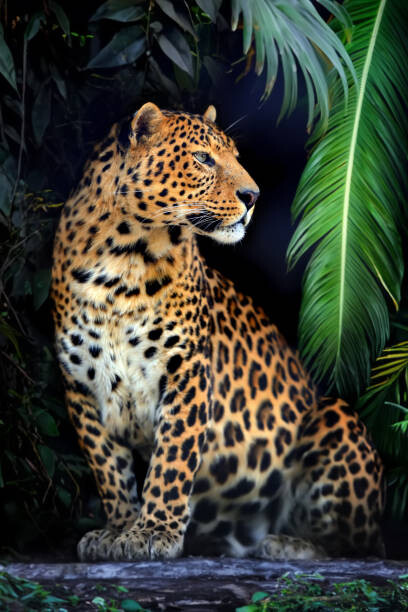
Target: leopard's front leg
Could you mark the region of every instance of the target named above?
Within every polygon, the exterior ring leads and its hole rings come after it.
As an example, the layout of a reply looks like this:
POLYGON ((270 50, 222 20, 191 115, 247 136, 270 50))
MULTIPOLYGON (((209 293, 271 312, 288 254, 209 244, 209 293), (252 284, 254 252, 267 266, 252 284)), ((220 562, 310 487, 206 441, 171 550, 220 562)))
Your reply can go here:
POLYGON ((87 532, 81 539, 78 545, 78 554, 81 561, 105 560, 112 544, 116 537, 134 521, 140 507, 137 493, 136 480, 133 470, 133 459, 131 450, 113 438, 101 421, 97 404, 93 395, 68 388, 66 395, 67 406, 72 421, 78 433, 80 445, 94 474, 106 517, 106 524, 104 528, 87 532))
POLYGON ((164 399, 163 412, 162 417, 156 430, 154 450, 151 459, 142 494, 142 507, 134 525, 115 539, 110 550, 111 559, 118 560, 173 558, 182 554, 185 531, 190 517, 189 500, 194 478, 201 461, 201 452, 205 437, 205 431, 211 408, 207 394, 198 390, 198 385, 193 384, 183 393, 168 392, 164 399), (172 401, 171 406, 165 403, 172 401))

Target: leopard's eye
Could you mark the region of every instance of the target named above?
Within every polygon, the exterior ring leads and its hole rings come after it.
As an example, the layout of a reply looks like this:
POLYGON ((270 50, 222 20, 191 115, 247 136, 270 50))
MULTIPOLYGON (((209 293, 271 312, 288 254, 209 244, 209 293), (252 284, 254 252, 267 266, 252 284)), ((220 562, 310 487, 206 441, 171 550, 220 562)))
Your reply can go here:
POLYGON ((210 166, 214 166, 215 165, 215 161, 214 160, 208 153, 204 152, 195 152, 193 155, 199 162, 210 166))

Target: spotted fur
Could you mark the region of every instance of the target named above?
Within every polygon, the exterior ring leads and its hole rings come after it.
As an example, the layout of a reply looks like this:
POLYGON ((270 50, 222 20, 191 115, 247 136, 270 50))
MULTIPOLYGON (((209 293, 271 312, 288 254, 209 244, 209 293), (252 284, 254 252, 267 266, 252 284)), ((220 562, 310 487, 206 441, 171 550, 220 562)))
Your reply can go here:
POLYGON ((295 354, 265 314, 218 272, 207 267, 198 250, 195 234, 207 235, 220 242, 233 243, 243 237, 258 195, 257 185, 239 163, 234 142, 216 127, 213 106, 202 116, 162 111, 150 103, 143 106, 131 121, 113 128, 107 139, 97 146, 75 193, 65 204, 55 242, 52 291, 58 355, 65 381, 68 410, 96 480, 107 518, 106 529, 87 533, 78 544, 80 559, 107 559, 168 558, 191 552, 272 558, 311 558, 321 556, 383 554, 378 522, 382 509, 382 467, 378 456, 355 412, 342 400, 321 398, 295 354), (134 474, 133 450, 150 463, 140 500, 134 474))

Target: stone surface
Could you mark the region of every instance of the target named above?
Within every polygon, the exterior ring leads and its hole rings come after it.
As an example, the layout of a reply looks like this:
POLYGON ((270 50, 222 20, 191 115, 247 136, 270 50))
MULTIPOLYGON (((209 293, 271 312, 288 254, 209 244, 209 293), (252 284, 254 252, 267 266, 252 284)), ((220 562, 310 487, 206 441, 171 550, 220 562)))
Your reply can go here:
MULTIPOLYGON (((121 585, 129 589, 127 595, 153 611, 157 610, 209 612, 234 610, 239 606, 249 602, 252 594, 259 590, 273 593, 277 588, 277 579, 286 573, 292 576, 297 573, 310 574, 317 572, 323 575, 328 582, 339 582, 365 578, 379 584, 408 572, 408 561, 358 560, 342 559, 326 561, 290 562, 273 562, 249 559, 238 559, 222 558, 214 559, 193 557, 167 561, 123 563, 43 563, 39 564, 14 563, 1 568, 14 575, 36 581, 46 586, 64 585, 70 592, 90 598, 100 594, 100 585, 106 585, 107 592, 112 585, 121 585)), ((118 593, 114 589, 110 596, 117 599, 118 593)))

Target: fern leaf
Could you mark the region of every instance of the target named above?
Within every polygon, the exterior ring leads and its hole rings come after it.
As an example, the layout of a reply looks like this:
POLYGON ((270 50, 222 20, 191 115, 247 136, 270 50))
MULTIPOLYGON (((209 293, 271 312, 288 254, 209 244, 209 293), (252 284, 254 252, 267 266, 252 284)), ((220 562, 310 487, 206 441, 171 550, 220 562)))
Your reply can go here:
POLYGON ((354 394, 367 385, 371 361, 382 349, 389 335, 388 298, 395 304, 399 303, 403 264, 400 230, 404 222, 403 202, 407 184, 406 161, 406 138, 408 130, 405 102, 408 96, 408 80, 405 65, 408 58, 408 3, 391 0, 346 0, 344 5, 354 24, 352 40, 346 47, 354 66, 359 81, 350 85, 348 100, 345 105, 341 82, 335 82, 332 92, 334 103, 330 116, 327 133, 315 146, 301 179, 292 209, 293 216, 300 219, 288 249, 289 268, 295 265, 301 257, 313 249, 304 277, 303 298, 300 316, 300 349, 306 364, 318 380, 326 377, 342 394, 354 394))

